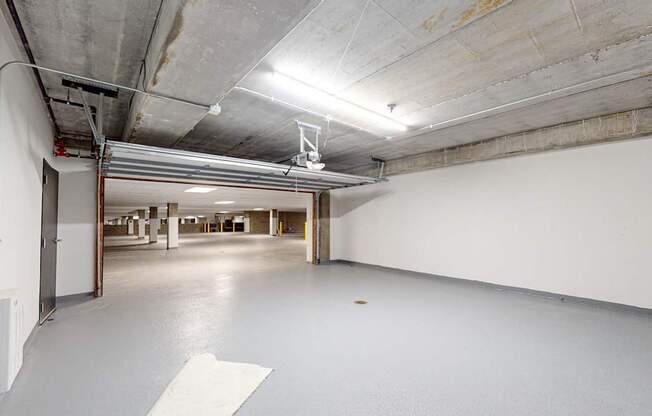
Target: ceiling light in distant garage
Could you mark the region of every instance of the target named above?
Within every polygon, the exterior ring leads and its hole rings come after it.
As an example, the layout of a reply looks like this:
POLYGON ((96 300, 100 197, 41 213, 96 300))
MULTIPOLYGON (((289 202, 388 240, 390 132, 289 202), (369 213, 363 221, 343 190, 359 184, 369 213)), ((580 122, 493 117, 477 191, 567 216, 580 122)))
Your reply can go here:
POLYGON ((254 208, 253 211, 263 211, 266 209, 264 208, 254 208))
POLYGON ((213 204, 220 205, 225 205, 232 204, 236 201, 217 201, 213 204))
POLYGON ((345 114, 354 120, 363 122, 369 126, 385 130, 396 132, 404 132, 408 130, 407 126, 390 118, 340 98, 330 93, 310 85, 279 72, 272 72, 272 78, 275 85, 288 92, 300 99, 313 103, 317 106, 327 108, 334 113, 338 113, 345 114))
POLYGON ((216 188, 210 187, 192 187, 187 189, 183 192, 192 193, 208 193, 216 190, 216 188))

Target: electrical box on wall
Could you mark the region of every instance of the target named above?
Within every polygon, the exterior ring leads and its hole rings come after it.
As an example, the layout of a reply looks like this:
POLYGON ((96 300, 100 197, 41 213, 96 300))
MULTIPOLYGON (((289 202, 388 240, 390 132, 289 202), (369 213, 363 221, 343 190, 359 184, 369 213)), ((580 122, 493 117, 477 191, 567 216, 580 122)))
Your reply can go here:
POLYGON ((22 307, 19 301, 17 290, 2 290, 0 293, 0 393, 8 391, 11 387, 22 365, 23 359, 23 347, 21 341, 21 337, 23 321, 22 307))

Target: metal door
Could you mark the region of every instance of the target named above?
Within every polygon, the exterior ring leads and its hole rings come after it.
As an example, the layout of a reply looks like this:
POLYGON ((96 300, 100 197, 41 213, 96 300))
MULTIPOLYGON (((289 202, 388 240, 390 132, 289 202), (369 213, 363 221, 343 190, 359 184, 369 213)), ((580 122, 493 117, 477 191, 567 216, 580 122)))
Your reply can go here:
POLYGON ((56 284, 56 269, 57 247, 59 240, 57 234, 58 208, 58 172, 54 170, 44 159, 43 164, 42 191, 42 209, 41 242, 40 285, 39 316, 39 323, 43 323, 55 310, 56 284))

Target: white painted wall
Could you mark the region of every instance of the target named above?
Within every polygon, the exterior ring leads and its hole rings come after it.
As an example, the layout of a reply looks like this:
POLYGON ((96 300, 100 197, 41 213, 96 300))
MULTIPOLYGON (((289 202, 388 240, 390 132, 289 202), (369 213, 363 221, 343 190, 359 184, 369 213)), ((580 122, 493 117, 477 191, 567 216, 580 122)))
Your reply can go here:
MULTIPOLYGON (((40 252, 42 189, 42 162, 45 158, 59 173, 59 218, 58 237, 63 239, 57 250, 57 296, 93 291, 95 244, 95 186, 94 161, 86 161, 52 158, 54 131, 31 71, 21 67, 10 67, 3 72, 0 81, 0 290, 17 288, 23 309, 23 321, 20 345, 22 345, 38 321, 38 308, 40 273, 40 252)), ((0 62, 18 59, 23 59, 4 18, 0 13, 0 62)))
POLYGON ((94 161, 90 161, 93 169, 83 169, 79 171, 67 172, 61 168, 62 161, 53 166, 60 171, 59 186, 58 237, 63 240, 57 245, 57 282, 56 293, 57 297, 81 293, 88 293, 94 290, 96 246, 96 175, 94 165, 94 161))
MULTIPOLYGON (((40 242, 42 175, 43 158, 52 159, 54 133, 35 82, 30 71, 19 67, 10 67, 2 73, 0 80, 0 283, 0 289, 17 288, 24 313, 24 322, 21 338, 21 346, 38 320, 39 275, 40 270, 40 242)), ((22 59, 4 17, 0 12, 0 62, 22 59)))
POLYGON ((643 307, 652 309, 652 140, 644 139, 478 163, 391 177, 389 183, 332 191, 331 247, 332 258, 577 296, 643 307))

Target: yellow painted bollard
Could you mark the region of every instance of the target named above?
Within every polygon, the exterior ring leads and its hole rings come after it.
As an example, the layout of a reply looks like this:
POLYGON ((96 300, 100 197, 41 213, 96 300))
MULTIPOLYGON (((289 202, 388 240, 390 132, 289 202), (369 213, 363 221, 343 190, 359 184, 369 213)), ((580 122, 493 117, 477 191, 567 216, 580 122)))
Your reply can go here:
POLYGON ((223 232, 223 223, 220 223, 220 232, 223 232))
POLYGON ((283 223, 281 222, 279 222, 279 236, 282 236, 283 234, 283 223))
POLYGON ((304 240, 307 240, 307 231, 308 225, 306 221, 304 224, 304 240))

